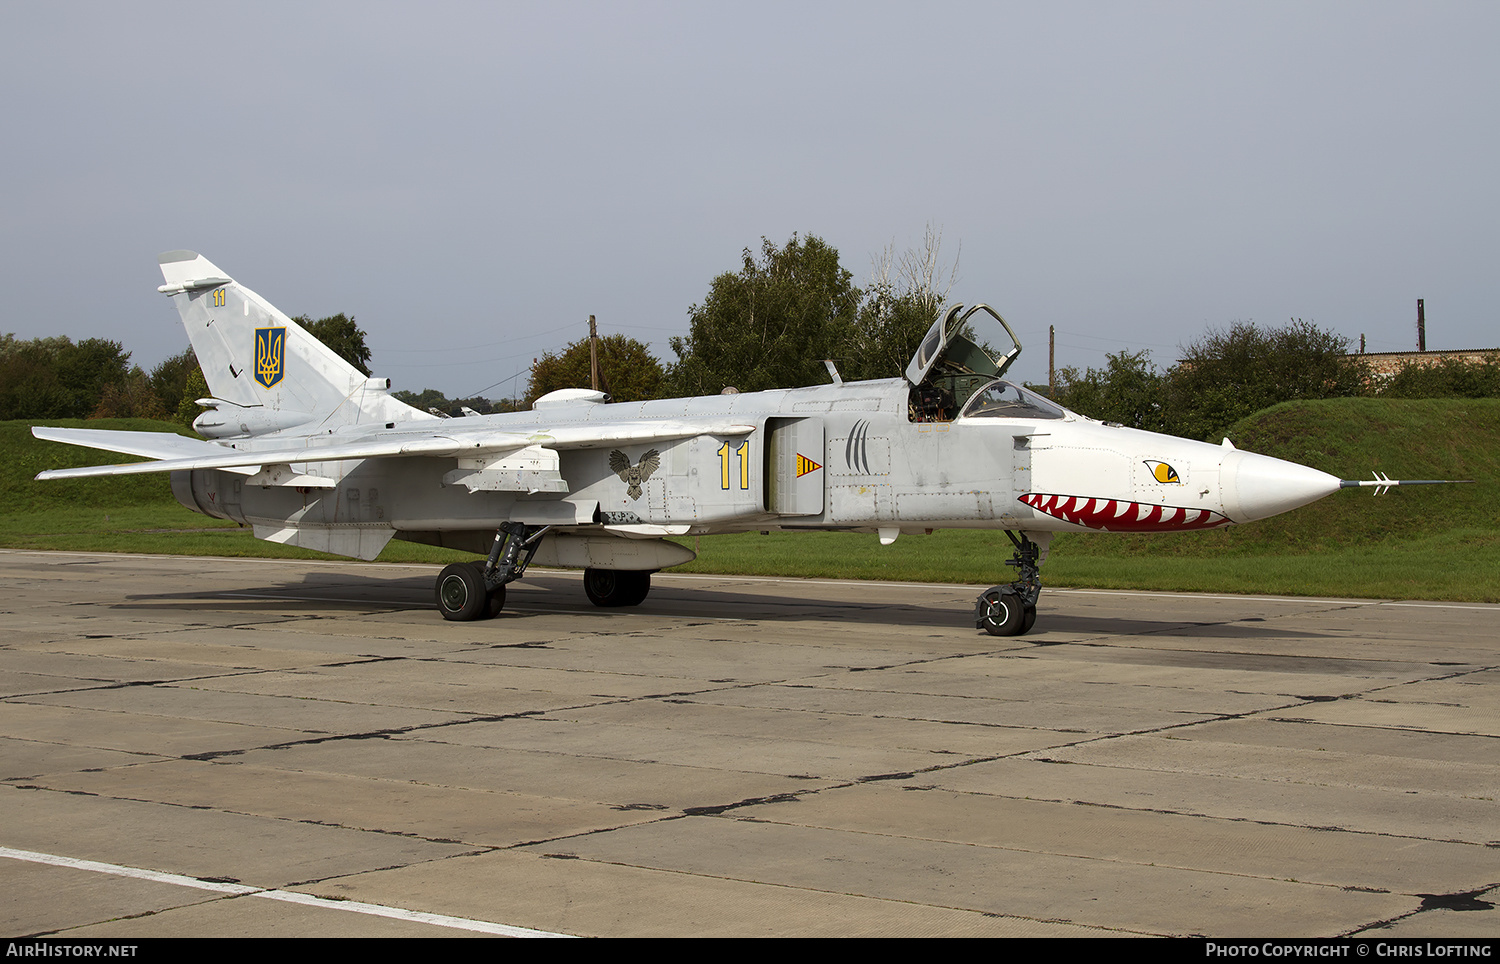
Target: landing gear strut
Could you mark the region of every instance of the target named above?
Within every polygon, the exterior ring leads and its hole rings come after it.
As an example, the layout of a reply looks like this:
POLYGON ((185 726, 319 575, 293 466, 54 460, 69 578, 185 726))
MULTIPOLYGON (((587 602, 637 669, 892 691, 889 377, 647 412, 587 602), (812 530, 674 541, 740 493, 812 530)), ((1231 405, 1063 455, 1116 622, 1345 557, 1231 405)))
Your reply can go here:
POLYGON ((1010 584, 993 586, 981 593, 976 603, 975 615, 976 626, 995 636, 1018 636, 1029 632, 1036 620, 1036 606, 1041 590, 1038 556, 1039 547, 1025 535, 1006 530, 1006 534, 1016 548, 1016 555, 1005 564, 1017 568, 1017 579, 1010 584))
POLYGON ((484 563, 470 562, 451 564, 443 570, 436 581, 435 592, 437 606, 446 620, 464 621, 494 617, 503 609, 506 584, 522 577, 550 526, 532 527, 520 523, 506 522, 499 526, 488 560, 484 563))

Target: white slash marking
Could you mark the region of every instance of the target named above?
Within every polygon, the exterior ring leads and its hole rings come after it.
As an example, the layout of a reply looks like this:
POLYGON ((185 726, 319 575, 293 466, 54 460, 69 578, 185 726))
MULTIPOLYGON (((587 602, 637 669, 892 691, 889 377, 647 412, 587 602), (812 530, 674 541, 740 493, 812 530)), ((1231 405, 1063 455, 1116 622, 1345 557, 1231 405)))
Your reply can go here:
POLYGON ((302 893, 203 880, 187 876, 50 854, 0 847, 0 857, 191 888, 230 895, 262 898, 322 908, 510 937, 572 937, 568 935, 515 926, 354 901, 328 899, 302 893))

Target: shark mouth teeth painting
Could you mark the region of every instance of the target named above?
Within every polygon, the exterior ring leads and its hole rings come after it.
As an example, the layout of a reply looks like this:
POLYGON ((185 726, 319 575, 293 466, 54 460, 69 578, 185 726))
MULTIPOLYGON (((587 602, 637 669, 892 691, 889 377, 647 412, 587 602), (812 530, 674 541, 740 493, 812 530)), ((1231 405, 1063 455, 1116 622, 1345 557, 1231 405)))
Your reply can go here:
POLYGON ((1046 514, 1065 521, 1095 529, 1116 532, 1161 532, 1206 529, 1229 524, 1230 520, 1224 515, 1209 509, 1166 506, 1114 499, 1035 493, 1026 493, 1019 497, 1020 501, 1046 514))

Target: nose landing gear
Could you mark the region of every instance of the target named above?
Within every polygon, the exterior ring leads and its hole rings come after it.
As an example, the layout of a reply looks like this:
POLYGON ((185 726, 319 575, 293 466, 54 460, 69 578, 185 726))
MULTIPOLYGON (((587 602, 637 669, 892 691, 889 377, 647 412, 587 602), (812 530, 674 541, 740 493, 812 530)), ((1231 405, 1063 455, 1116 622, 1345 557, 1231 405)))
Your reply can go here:
POLYGON ((1041 589, 1039 566, 1039 546, 1023 533, 1018 534, 1006 529, 1006 534, 1016 548, 1016 555, 1005 563, 1017 569, 1017 579, 1010 584, 993 586, 981 593, 976 602, 975 615, 976 627, 994 636, 1022 636, 1032 629, 1036 619, 1036 605, 1041 589))

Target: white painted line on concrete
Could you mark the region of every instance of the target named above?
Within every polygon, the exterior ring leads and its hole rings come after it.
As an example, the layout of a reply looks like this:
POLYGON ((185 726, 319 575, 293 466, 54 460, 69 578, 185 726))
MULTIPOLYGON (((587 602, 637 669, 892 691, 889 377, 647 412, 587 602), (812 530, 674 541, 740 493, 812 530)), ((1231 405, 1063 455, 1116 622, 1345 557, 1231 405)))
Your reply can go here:
POLYGON ((235 884, 202 880, 197 878, 64 856, 0 847, 0 856, 31 862, 137 879, 235 895, 247 895, 255 892, 256 888, 235 884))
POLYGON ((1464 610, 1494 611, 1500 608, 1493 604, 1471 604, 1440 602, 1404 602, 1386 599, 1324 598, 1316 597, 1281 597, 1242 595, 1217 595, 1201 593, 1184 593, 1114 590, 1094 590, 1063 588, 1049 588, 1044 590, 1044 594, 1058 594, 1081 595, 1085 594, 1126 596, 1239 601, 1259 601, 1297 603, 1315 603, 1362 606, 1385 606, 1464 610))
POLYGON ((1383 603, 1386 605, 1402 607, 1448 609, 1491 611, 1496 609, 1496 605, 1445 603, 1421 602, 1393 602, 1383 603))
POLYGON ((508 937, 559 938, 573 936, 490 922, 353 901, 328 899, 302 893, 203 880, 197 878, 51 854, 0 847, 0 857, 80 870, 239 896, 257 897, 302 905, 350 912, 508 937))
POLYGON ((331 900, 297 892, 266 890, 249 895, 292 903, 354 912, 368 915, 510 937, 545 938, 564 938, 570 935, 496 923, 409 910, 355 901, 331 900))

